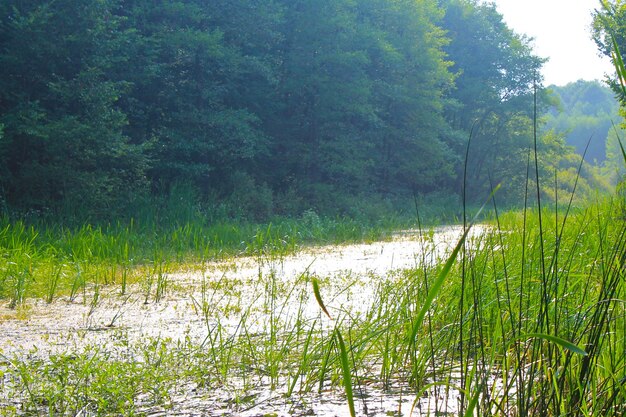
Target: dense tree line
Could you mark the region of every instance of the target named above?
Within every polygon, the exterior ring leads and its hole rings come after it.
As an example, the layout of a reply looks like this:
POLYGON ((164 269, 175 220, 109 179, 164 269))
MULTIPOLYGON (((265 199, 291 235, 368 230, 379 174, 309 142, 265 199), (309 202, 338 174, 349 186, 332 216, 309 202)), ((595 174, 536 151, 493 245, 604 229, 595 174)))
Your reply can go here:
MULTIPOLYGON (((460 194, 464 183, 474 198, 481 200, 494 182, 504 181, 504 196, 514 202, 522 191, 533 127, 533 90, 542 83, 538 74, 543 61, 532 54, 527 39, 509 30, 494 7, 471 0, 341 0, 325 1, 287 0, 4 0, 0 6, 0 200, 11 209, 83 210, 99 217, 131 211, 135 204, 184 184, 203 202, 227 201, 234 210, 259 219, 275 214, 296 214, 308 209, 348 214, 356 201, 389 200, 436 192, 460 194), (470 170, 466 176, 462 164, 471 135, 470 170)), ((569 153, 561 139, 547 136, 540 140, 547 153, 541 168, 548 173, 557 168, 559 157, 569 153)), ((540 90, 539 104, 546 102, 540 90)))

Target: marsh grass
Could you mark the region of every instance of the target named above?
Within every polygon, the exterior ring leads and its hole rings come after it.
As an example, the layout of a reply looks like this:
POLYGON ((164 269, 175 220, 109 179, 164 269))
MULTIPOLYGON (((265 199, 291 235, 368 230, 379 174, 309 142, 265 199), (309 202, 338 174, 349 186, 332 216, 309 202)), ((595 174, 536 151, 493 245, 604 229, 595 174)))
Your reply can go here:
MULTIPOLYGON (((26 411, 73 415, 83 409, 100 414, 182 407, 175 399, 191 386, 199 399, 208 397, 235 413, 259 406, 268 413, 281 411, 272 401, 260 402, 264 391, 279 404, 284 396, 310 402, 313 395, 344 395, 346 413, 357 414, 377 408, 372 391, 403 396, 410 401, 404 409, 396 402, 382 412, 409 412, 434 415, 446 411, 458 415, 508 416, 513 415, 618 415, 625 410, 626 394, 622 382, 626 374, 626 312, 624 308, 624 228, 618 219, 617 201, 606 200, 583 210, 573 210, 567 215, 543 208, 543 233, 539 234, 537 211, 494 214, 491 228, 456 247, 458 257, 465 257, 465 262, 444 259, 439 263, 399 272, 373 280, 368 305, 337 304, 346 291, 361 291, 349 277, 315 277, 305 270, 291 282, 283 282, 274 274, 260 274, 249 283, 200 277, 200 292, 194 300, 194 309, 206 325, 206 338, 201 342, 152 339, 134 344, 115 337, 107 347, 87 347, 45 359, 34 353, 29 358, 9 358, 1 369, 13 379, 3 385, 26 411), (251 284, 252 299, 241 297, 240 288, 251 284), (466 274, 465 292, 460 288, 461 275, 466 274), (311 302, 320 305, 316 312, 310 309, 311 302), (545 258, 545 270, 538 258, 542 254, 545 258), (461 311, 459 297, 466 297, 461 311)), ((155 277, 150 300, 155 298, 159 267, 171 270, 164 257, 146 270, 155 277)), ((10 415, 6 396, 2 411, 10 415)), ((206 404, 198 401, 196 408, 202 413, 206 404)))
POLYGON ((117 286, 122 296, 126 293, 129 285, 139 283, 155 291, 154 298, 160 301, 167 289, 167 270, 180 269, 209 260, 218 260, 240 255, 253 256, 259 260, 274 259, 296 252, 301 245, 352 242, 382 238, 395 227, 389 225, 382 227, 345 219, 322 219, 312 211, 300 219, 283 219, 267 225, 223 223, 208 226, 201 217, 191 218, 192 222, 183 225, 161 226, 149 221, 143 226, 132 220, 127 224, 111 224, 104 226, 85 225, 75 228, 43 223, 28 224, 23 221, 13 221, 7 218, 0 218, 0 300, 9 300, 12 308, 22 303, 25 298, 42 298, 49 302, 60 296, 68 296, 72 301, 97 280, 99 284, 117 286))

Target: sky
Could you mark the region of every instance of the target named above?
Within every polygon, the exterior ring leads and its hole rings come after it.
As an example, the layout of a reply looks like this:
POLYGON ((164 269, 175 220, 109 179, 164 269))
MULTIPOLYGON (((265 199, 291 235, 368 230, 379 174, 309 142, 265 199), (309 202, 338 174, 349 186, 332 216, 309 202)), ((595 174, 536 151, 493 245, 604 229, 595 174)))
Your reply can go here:
POLYGON ((599 7, 599 0, 489 0, 484 3, 495 3, 498 10, 509 27, 519 34, 525 34, 535 39, 532 44, 536 55, 550 59, 543 65, 544 85, 562 85, 582 79, 587 80, 604 80, 604 74, 612 72, 610 59, 599 57, 597 51, 595 43, 591 40, 591 32, 590 28, 593 10, 599 7))

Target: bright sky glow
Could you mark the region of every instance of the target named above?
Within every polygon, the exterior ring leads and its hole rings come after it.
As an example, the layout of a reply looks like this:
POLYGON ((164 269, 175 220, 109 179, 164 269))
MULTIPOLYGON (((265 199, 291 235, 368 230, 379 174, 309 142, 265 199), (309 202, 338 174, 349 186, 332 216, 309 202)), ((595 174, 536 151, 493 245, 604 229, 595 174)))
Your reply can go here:
POLYGON ((599 58, 595 43, 591 39, 591 32, 592 12, 599 7, 599 0, 490 0, 483 3, 495 3, 498 11, 502 14, 507 25, 516 32, 534 38, 533 46, 536 55, 550 59, 543 65, 544 85, 562 85, 582 79, 587 80, 603 80, 605 74, 613 72, 609 58, 599 58))

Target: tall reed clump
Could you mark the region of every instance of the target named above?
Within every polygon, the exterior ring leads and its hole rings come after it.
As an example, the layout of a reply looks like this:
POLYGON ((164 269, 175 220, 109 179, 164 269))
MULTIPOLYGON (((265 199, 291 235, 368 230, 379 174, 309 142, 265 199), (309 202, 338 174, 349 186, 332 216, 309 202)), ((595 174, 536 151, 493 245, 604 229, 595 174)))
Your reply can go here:
POLYGON ((33 271, 36 260, 36 251, 34 243, 38 235, 37 231, 32 227, 28 227, 24 223, 20 222, 13 224, 2 222, 0 229, 0 246, 2 249, 2 261, 0 261, 0 297, 5 298, 10 300, 10 306, 14 307, 22 302, 27 295, 29 290, 33 283, 33 271))
POLYGON ((126 294, 129 284, 146 282, 144 278, 157 277, 157 300, 161 297, 167 278, 164 273, 145 273, 156 265, 168 265, 169 269, 210 260, 222 259, 226 256, 251 255, 261 259, 267 257, 280 257, 297 250, 300 245, 354 241, 379 237, 385 233, 383 229, 348 219, 323 219, 312 213, 300 219, 282 219, 267 225, 225 222, 209 225, 204 217, 186 215, 187 223, 160 224, 144 219, 144 223, 130 222, 101 225, 85 224, 76 228, 41 222, 27 223, 0 217, 0 300, 9 300, 13 308, 29 297, 40 297, 49 302, 62 295, 75 299, 82 291, 95 285, 118 286, 122 294, 126 294))
POLYGON ((521 213, 500 216, 494 197, 494 224, 492 230, 482 235, 479 242, 464 248, 458 269, 450 279, 452 288, 437 295, 441 299, 458 300, 443 322, 455 327, 456 346, 449 359, 459 367, 460 413, 471 413, 474 406, 483 415, 622 415, 625 410, 626 365, 623 354, 626 350, 624 287, 626 256, 626 226, 617 199, 594 203, 584 210, 575 210, 572 205, 574 191, 562 210, 557 203, 552 211, 542 207, 536 148, 533 171, 530 157, 527 184, 535 183, 536 188, 526 187, 526 201, 535 201, 534 208, 528 203, 521 213))
POLYGON ((614 204, 592 207, 566 220, 559 221, 558 213, 543 212, 543 220, 550 223, 540 227, 538 223, 538 212, 524 214, 521 219, 512 219, 512 214, 498 219, 498 229, 483 239, 484 248, 471 254, 460 273, 467 276, 466 310, 457 312, 458 322, 464 320, 464 332, 458 336, 464 340, 464 379, 464 385, 483 389, 496 373, 502 385, 498 391, 482 394, 481 405, 484 413, 491 415, 494 407, 500 410, 514 410, 521 415, 586 415, 615 410, 616 406, 623 407, 624 394, 617 383, 625 374, 622 352, 626 349, 624 328, 623 287, 626 236, 624 224, 616 221, 614 204), (477 367, 477 372, 470 373, 471 367, 477 367), (518 229, 521 222, 526 228, 518 229))

